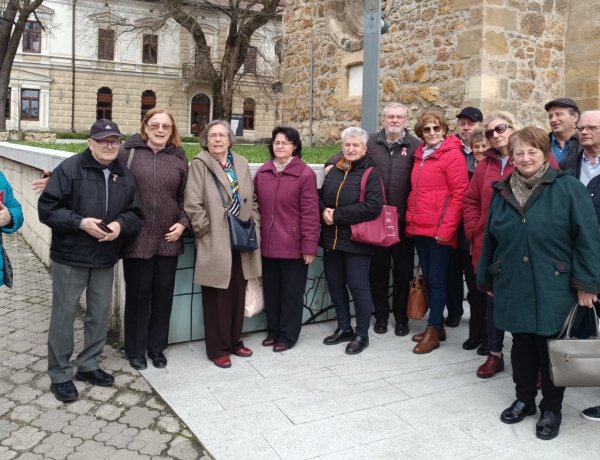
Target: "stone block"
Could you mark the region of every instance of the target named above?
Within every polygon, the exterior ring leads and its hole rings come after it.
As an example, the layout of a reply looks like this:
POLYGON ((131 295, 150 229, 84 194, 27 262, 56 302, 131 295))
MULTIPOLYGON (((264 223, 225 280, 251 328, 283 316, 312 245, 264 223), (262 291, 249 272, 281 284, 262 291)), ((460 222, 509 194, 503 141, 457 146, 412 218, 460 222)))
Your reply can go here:
POLYGON ((535 58, 535 62, 536 66, 543 68, 547 68, 549 66, 551 55, 550 50, 541 48, 537 48, 539 49, 536 49, 535 58))
POLYGON ((538 37, 542 36, 546 28, 546 19, 543 14, 535 13, 527 13, 522 17, 521 21, 521 25, 520 29, 523 34, 538 37))
POLYGON ((455 11, 467 10, 471 9, 475 7, 481 6, 481 1, 479 0, 453 0, 453 6, 455 11))
POLYGON ((481 45, 482 33, 481 29, 472 29, 474 30, 463 31, 457 35, 457 51, 461 56, 466 58, 470 57, 477 56, 481 53, 481 45))
POLYGON ((509 50, 508 44, 506 38, 504 34, 493 31, 489 31, 484 34, 483 41, 483 51, 488 53, 492 55, 500 55, 507 54, 509 50))
POLYGON ((516 30, 517 22, 517 12, 513 10, 509 10, 505 8, 489 8, 487 12, 486 21, 486 26, 499 27, 507 31, 511 31, 516 30))

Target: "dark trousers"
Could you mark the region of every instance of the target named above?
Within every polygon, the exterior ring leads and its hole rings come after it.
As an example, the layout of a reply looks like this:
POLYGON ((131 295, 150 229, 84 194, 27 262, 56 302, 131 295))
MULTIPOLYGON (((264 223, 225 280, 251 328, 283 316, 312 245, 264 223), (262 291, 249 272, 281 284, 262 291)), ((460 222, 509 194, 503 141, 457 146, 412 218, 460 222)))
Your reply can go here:
POLYGON ((129 258, 123 260, 124 276, 126 284, 125 320, 125 353, 128 358, 144 356, 147 352, 152 353, 163 352, 168 346, 169 325, 172 307, 176 271, 178 256, 154 256, 149 259, 129 258))
POLYGON ((324 270, 332 301, 336 311, 338 327, 343 330, 349 330, 351 326, 351 319, 348 289, 352 295, 355 309, 356 321, 356 335, 368 338, 368 333, 373 306, 368 279, 370 256, 354 254, 341 251, 325 250, 324 255, 324 270))
POLYGON ((305 290, 308 268, 303 259, 281 259, 262 257, 262 265, 263 287, 268 336, 291 347, 297 342, 301 330, 305 290))
POLYGON ((202 286, 203 313, 205 332, 205 343, 208 358, 212 360, 225 356, 229 356, 234 349, 244 345, 240 338, 244 319, 245 293, 247 282, 244 278, 239 251, 232 251, 232 264, 230 282, 228 288, 224 289, 202 286))
POLYGON ((392 264, 393 291, 392 310, 396 323, 408 323, 407 306, 409 287, 409 283, 413 276, 414 260, 414 244, 411 238, 405 238, 401 242, 390 247, 377 247, 375 255, 371 257, 369 273, 370 290, 374 306, 376 322, 388 323, 390 308, 388 298, 389 290, 390 264, 392 264))
POLYGON ((501 352, 503 348, 504 337, 505 335, 505 331, 496 327, 494 316, 494 309, 493 296, 487 296, 486 294, 487 299, 486 304, 486 324, 488 344, 488 350, 495 352, 501 352))
POLYGON ((413 237, 426 286, 430 310, 428 320, 429 325, 439 329, 443 320, 443 313, 447 294, 446 289, 448 265, 452 247, 446 245, 438 244, 432 237, 418 236, 413 237))
POLYGON ((511 354, 511 361, 513 369, 513 379, 516 389, 516 398, 526 404, 533 407, 537 393, 536 387, 539 368, 541 375, 542 393, 543 397, 539 405, 541 410, 548 410, 560 413, 565 387, 555 387, 550 377, 550 367, 547 340, 555 336, 544 336, 528 333, 513 333, 513 342, 511 354))
POLYGON ((446 305, 448 313, 448 317, 458 318, 464 314, 463 302, 464 296, 464 291, 463 272, 464 274, 464 281, 466 281, 468 290, 467 298, 473 295, 472 292, 477 290, 475 275, 469 251, 457 248, 452 250, 449 261, 447 277, 447 288, 446 305))

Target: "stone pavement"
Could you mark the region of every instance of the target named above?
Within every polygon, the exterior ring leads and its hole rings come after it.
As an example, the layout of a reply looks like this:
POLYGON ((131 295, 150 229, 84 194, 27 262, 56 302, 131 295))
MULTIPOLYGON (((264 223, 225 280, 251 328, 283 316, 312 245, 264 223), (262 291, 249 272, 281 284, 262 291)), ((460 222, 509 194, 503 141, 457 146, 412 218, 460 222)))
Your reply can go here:
MULTIPOLYGON (((49 390, 50 381, 46 374, 47 360, 46 344, 51 302, 51 280, 48 270, 36 257, 21 237, 15 234, 4 237, 4 243, 11 258, 15 274, 15 285, 12 290, 0 286, 0 459, 117 459, 208 459, 212 458, 185 425, 138 372, 130 367, 121 352, 107 345, 101 366, 115 375, 114 387, 96 387, 86 382, 75 381, 80 396, 78 401, 68 404, 58 402, 49 390)), ((75 353, 82 348, 82 321, 77 319, 75 353)))

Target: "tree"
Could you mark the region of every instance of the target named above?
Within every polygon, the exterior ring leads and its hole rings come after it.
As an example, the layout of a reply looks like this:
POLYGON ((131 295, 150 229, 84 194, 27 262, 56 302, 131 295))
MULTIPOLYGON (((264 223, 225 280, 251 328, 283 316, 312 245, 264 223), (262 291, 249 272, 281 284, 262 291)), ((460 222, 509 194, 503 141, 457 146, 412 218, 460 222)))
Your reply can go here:
POLYGON ((223 119, 227 120, 231 119, 236 76, 246 59, 251 36, 258 29, 266 24, 278 14, 280 0, 229 0, 201 1, 167 0, 161 2, 167 14, 181 26, 189 32, 195 45, 195 63, 201 71, 195 76, 210 83, 213 97, 213 119, 223 119), (219 62, 213 62, 210 58, 210 52, 205 35, 193 13, 202 10, 208 10, 215 11, 228 17, 229 21, 228 33, 225 43, 224 51, 219 62))
POLYGON ((8 95, 8 89, 10 82, 10 77, 16 52, 22 37, 26 22, 31 14, 35 14, 35 10, 43 3, 43 0, 3 0, 0 4, 0 97, 0 131, 6 130, 6 118, 5 107, 8 95))

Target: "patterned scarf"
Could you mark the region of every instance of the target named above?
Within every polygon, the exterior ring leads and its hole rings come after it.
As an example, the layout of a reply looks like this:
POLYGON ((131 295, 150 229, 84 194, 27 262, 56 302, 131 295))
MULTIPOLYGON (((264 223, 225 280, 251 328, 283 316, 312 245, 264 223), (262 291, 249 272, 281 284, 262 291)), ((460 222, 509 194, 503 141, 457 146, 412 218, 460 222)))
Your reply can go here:
POLYGON ((219 162, 225 173, 230 183, 230 187, 232 192, 232 202, 229 208, 228 213, 233 215, 239 218, 240 212, 241 204, 239 192, 239 185, 236 173, 235 172, 233 164, 233 156, 231 152, 232 151, 228 151, 226 164, 222 166, 220 162, 219 162))
POLYGON ((513 193, 519 205, 520 205, 522 209, 532 194, 535 188, 540 184, 542 179, 549 167, 549 163, 545 162, 531 177, 523 177, 516 168, 510 179, 510 185, 513 193))

